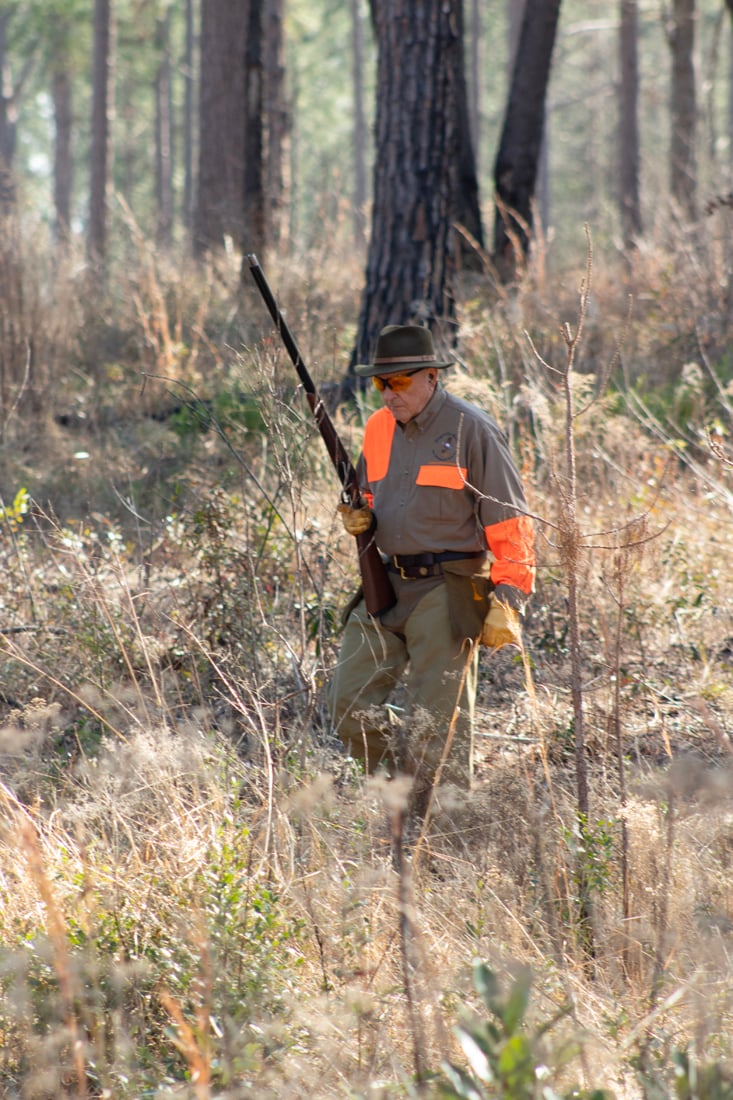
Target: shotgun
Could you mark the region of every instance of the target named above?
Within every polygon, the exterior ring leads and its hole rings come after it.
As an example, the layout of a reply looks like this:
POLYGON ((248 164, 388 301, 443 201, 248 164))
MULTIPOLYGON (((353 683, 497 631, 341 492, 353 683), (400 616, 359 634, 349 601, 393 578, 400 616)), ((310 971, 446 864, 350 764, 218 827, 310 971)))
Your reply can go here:
MULTIPOLYGON (((247 259, 251 273, 304 388, 312 413, 342 485, 342 499, 357 508, 362 502, 356 471, 317 392, 294 338, 282 314, 255 254, 248 254, 247 259)), ((358 555, 365 605, 369 614, 378 617, 394 606, 396 599, 387 571, 374 539, 374 532, 370 531, 356 537, 358 555)))

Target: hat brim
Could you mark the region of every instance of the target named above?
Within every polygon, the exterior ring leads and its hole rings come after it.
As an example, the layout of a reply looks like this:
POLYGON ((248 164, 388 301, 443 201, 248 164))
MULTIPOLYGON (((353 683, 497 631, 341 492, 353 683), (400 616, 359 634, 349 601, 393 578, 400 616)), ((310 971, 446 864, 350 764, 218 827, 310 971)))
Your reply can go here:
POLYGON ((385 377, 394 374, 402 374, 424 369, 445 369, 453 365, 453 361, 445 361, 437 360, 428 362, 422 361, 412 361, 406 360, 396 364, 359 364, 354 367, 354 372, 357 376, 366 378, 378 375, 385 377))

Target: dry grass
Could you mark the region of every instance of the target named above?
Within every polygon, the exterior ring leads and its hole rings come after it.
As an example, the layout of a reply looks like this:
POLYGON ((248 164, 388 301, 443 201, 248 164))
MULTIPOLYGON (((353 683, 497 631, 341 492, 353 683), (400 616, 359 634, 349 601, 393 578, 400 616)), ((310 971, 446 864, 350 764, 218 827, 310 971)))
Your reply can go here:
MULTIPOLYGON (((506 423, 523 468, 540 535, 540 584, 525 626, 526 664, 511 653, 482 654, 477 792, 468 800, 440 791, 427 834, 398 875, 392 854, 400 791, 362 779, 329 738, 322 690, 338 649, 338 612, 355 581, 351 546, 333 521, 337 488, 276 344, 255 344, 267 323, 254 298, 228 315, 236 273, 211 272, 199 293, 158 268, 138 240, 138 258, 115 320, 115 353, 57 389, 37 416, 5 418, 17 446, 3 455, 0 477, 4 507, 26 486, 34 502, 28 515, 4 515, 0 548, 0 891, 0 1083, 6 1096, 376 1097, 419 1095, 415 1076, 462 1057, 452 1030, 462 1005, 477 1005, 468 967, 477 955, 506 977, 522 962, 534 969, 532 1021, 547 1020, 569 999, 574 1007, 545 1051, 555 1086, 611 1087, 621 1096, 673 1095, 672 1053, 687 1046, 701 1063, 731 1059, 733 586, 726 559, 733 525, 731 472, 699 431, 716 416, 730 430, 722 393, 706 385, 707 366, 691 381, 661 335, 686 316, 682 285, 664 285, 648 256, 640 276, 665 307, 656 330, 653 310, 633 323, 623 357, 628 380, 646 370, 664 377, 653 408, 596 386, 622 332, 626 310, 610 283, 596 294, 577 380, 578 400, 596 398, 576 424, 582 554, 578 566, 591 813, 583 831, 577 818, 564 567, 558 511, 564 474, 564 414, 555 379, 541 367, 523 330, 548 362, 560 366, 559 322, 573 323, 574 296, 531 280, 517 301, 466 301, 461 363, 448 383, 506 423), (592 884, 593 958, 584 953, 576 878, 580 858, 592 884), (234 401, 213 406, 214 424, 203 432, 189 401, 237 393, 254 420, 234 401), (178 421, 152 417, 184 393, 178 421), (574 1038, 580 1053, 559 1066, 561 1040, 574 1038), (699 417, 670 425, 679 407, 699 417), (623 852, 630 868, 624 911, 623 852)), ((271 272, 316 378, 337 378, 357 310, 342 267, 323 263, 319 279, 303 268, 271 272)), ((336 419, 350 447, 357 448, 364 410, 339 410, 336 419)), ((721 334, 708 325, 707 364, 725 370, 721 334)), ((698 280, 694 306, 708 301, 698 280)))

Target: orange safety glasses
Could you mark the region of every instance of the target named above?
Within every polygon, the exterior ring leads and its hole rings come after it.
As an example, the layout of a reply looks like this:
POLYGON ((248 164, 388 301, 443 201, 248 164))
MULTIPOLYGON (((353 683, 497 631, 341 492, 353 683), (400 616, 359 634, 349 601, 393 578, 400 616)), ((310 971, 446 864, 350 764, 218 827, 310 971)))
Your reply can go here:
POLYGON ((418 368, 414 370, 402 373, 391 375, 387 377, 372 376, 374 385, 381 394, 387 388, 396 393, 402 392, 408 389, 412 384, 414 375, 424 368, 418 368))

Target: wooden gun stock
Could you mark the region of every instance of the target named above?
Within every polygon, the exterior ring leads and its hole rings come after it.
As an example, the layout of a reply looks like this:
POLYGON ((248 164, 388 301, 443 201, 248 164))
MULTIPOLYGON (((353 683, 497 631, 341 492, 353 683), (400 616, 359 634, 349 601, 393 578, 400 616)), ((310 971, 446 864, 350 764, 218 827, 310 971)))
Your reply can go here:
MULTIPOLYGON (((283 317, 256 256, 249 253, 247 260, 254 279, 304 388, 313 416, 341 482, 345 495, 353 506, 358 506, 361 500, 356 471, 318 394, 292 334, 283 317)), ((359 565, 366 608, 370 615, 378 617, 395 605, 396 598, 383 561, 377 547, 373 531, 356 537, 359 565)))

